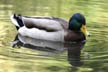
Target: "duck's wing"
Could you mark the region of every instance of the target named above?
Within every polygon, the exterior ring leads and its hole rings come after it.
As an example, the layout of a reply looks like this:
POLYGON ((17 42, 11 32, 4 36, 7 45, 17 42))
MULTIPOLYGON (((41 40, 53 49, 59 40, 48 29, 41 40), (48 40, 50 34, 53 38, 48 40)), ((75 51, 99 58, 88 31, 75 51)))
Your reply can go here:
POLYGON ((49 17, 39 16, 33 17, 23 16, 15 14, 14 13, 11 17, 11 19, 12 23, 16 26, 17 30, 21 27, 26 26, 28 28, 35 28, 42 29, 48 31, 57 31, 61 30, 68 29, 68 21, 65 20, 61 18, 53 17, 49 17))
POLYGON ((56 31, 66 29, 68 28, 68 22, 65 20, 60 18, 52 17, 38 17, 40 16, 36 17, 32 17, 22 16, 23 23, 24 23, 27 28, 37 28, 46 30, 51 31, 56 31))

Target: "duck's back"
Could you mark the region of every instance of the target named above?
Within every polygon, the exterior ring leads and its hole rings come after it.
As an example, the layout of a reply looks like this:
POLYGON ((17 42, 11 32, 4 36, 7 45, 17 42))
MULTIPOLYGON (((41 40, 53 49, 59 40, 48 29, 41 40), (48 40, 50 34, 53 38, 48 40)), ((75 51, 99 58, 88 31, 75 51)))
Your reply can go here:
POLYGON ((42 29, 51 30, 52 32, 52 30, 56 31, 66 29, 68 28, 68 22, 65 20, 60 18, 50 17, 22 17, 22 19, 26 27, 30 28, 34 28, 34 27, 42 29))

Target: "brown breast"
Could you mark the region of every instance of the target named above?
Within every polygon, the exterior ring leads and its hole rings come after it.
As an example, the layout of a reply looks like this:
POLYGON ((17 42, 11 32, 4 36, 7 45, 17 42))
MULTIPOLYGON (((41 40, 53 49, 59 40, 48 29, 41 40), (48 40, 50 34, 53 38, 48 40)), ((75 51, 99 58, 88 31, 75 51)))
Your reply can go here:
POLYGON ((66 42, 70 41, 68 42, 73 41, 80 41, 85 40, 85 37, 83 33, 79 31, 75 32, 75 31, 68 30, 66 35, 64 37, 65 42, 66 42))

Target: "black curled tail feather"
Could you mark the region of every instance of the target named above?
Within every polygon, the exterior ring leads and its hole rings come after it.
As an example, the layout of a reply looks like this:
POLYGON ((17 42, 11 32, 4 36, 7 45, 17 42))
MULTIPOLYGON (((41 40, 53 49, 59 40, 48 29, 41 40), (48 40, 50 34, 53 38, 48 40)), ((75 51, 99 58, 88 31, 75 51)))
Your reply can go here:
POLYGON ((22 16, 20 15, 18 15, 14 14, 12 18, 12 21, 15 25, 17 30, 21 27, 25 25, 24 24, 22 20, 22 16), (16 23, 14 23, 14 22, 15 22, 16 23))

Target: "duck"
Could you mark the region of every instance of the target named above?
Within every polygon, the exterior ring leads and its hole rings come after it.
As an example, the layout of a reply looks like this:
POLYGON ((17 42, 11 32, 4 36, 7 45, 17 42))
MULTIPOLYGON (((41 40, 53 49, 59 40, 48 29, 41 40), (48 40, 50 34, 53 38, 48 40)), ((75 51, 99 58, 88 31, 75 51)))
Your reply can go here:
POLYGON ((85 15, 83 15, 80 13, 76 13, 74 14, 70 17, 69 21, 66 20, 61 18, 55 17, 38 16, 31 17, 29 16, 23 16, 19 14, 13 14, 10 18, 12 22, 15 26, 18 32, 18 34, 19 34, 26 37, 30 37, 30 38, 43 40, 55 42, 63 42, 61 43, 68 42, 73 42, 73 41, 77 42, 82 41, 86 41, 86 37, 90 35, 89 34, 87 30, 86 24, 86 20, 84 16, 85 15))

